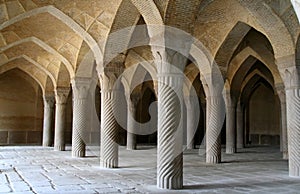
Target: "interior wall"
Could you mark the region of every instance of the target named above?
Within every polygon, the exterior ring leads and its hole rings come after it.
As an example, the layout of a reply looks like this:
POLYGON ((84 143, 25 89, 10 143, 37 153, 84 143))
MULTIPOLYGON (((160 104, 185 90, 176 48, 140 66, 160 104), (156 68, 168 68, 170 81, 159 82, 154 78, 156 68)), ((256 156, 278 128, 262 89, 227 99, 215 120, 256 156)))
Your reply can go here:
POLYGON ((38 84, 33 79, 23 72, 19 70, 15 69, 0 75, 0 145, 28 144, 41 144, 42 140, 43 116, 43 106, 42 93, 40 88, 38 84))
POLYGON ((249 132, 251 144, 272 145, 279 145, 280 141, 280 106, 279 101, 277 96, 275 96, 272 90, 264 85, 260 85, 254 92, 251 97, 249 103, 249 132))

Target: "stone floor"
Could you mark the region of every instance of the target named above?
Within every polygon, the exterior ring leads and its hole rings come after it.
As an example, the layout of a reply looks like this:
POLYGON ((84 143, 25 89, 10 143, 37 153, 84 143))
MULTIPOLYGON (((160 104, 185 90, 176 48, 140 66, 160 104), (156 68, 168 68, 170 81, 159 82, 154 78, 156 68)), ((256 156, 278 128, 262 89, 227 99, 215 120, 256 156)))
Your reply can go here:
POLYGON ((58 152, 52 151, 52 148, 34 147, 12 147, 2 146, 0 149, 0 193, 73 193, 186 193, 270 193, 300 193, 300 178, 290 178, 288 175, 287 161, 282 160, 278 148, 260 147, 242 149, 239 153, 232 155, 223 154, 223 163, 216 165, 209 165, 204 162, 205 158, 202 154, 198 155, 198 150, 184 151, 184 189, 177 191, 171 191, 156 189, 156 148, 152 147, 140 147, 140 149, 135 151, 129 151, 122 147, 120 149, 120 168, 116 169, 101 169, 99 166, 99 158, 90 151, 88 153, 88 157, 80 159, 72 158, 70 150, 62 152, 58 152))

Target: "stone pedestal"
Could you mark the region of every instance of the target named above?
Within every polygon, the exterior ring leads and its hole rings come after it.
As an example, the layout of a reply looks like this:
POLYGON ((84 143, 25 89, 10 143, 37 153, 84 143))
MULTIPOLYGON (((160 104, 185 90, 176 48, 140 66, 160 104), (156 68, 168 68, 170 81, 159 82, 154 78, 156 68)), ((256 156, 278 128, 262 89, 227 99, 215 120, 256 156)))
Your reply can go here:
POLYGON ((70 88, 57 88, 55 91, 56 106, 55 121, 55 129, 54 146, 54 150, 59 151, 64 151, 65 149, 65 137, 64 132, 65 134, 66 118, 66 104, 70 88))
POLYGON ((52 143, 53 135, 52 136, 53 129, 53 125, 54 107, 54 102, 55 100, 54 95, 45 95, 44 98, 44 113, 43 132, 43 140, 42 144, 44 147, 48 147, 52 146, 53 142, 52 143))

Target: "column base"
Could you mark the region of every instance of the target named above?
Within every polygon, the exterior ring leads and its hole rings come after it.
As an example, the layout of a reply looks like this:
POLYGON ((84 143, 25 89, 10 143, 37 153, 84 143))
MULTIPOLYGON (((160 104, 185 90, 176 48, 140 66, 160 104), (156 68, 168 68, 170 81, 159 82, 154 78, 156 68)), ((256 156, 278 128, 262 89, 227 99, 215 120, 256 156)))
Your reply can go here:
POLYGON ((237 149, 241 149, 245 147, 244 146, 243 144, 237 144, 237 149))
POLYGON ((231 147, 232 148, 226 148, 226 154, 232 154, 236 153, 236 149, 231 147))
POLYGON ((83 157, 85 157, 85 151, 83 150, 81 151, 72 151, 72 157, 78 158, 83 157))
POLYGON ((59 145, 60 146, 56 146, 58 145, 54 146, 54 151, 65 151, 65 146, 59 145))
POLYGON ((136 145, 127 145, 126 149, 129 150, 136 150, 136 145))
POLYGON ((207 154, 206 157, 206 163, 211 164, 216 164, 221 163, 221 157, 219 156, 215 156, 207 154))
POLYGON ((113 161, 107 162, 101 161, 100 163, 100 167, 103 168, 118 168, 118 162, 117 161, 113 161))
POLYGON ((161 189, 167 189, 171 190, 182 189, 183 187, 183 178, 181 177, 175 177, 168 179, 163 178, 165 177, 159 177, 157 183, 157 187, 161 189))
POLYGON ((289 176, 292 177, 297 177, 298 178, 299 177, 300 179, 300 167, 299 166, 295 166, 294 164, 294 166, 290 165, 289 168, 289 176))
POLYGON ((50 143, 43 143, 42 146, 45 147, 51 147, 53 145, 50 143))

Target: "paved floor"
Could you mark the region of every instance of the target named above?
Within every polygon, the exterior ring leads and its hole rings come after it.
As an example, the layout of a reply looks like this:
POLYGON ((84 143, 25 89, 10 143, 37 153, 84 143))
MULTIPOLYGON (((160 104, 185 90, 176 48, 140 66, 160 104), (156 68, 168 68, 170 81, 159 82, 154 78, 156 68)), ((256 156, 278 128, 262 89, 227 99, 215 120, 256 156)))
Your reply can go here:
POLYGON ((58 152, 52 151, 52 148, 34 147, 2 147, 0 149, 0 193, 7 193, 11 192, 18 193, 87 193, 231 193, 300 193, 300 178, 288 178, 287 165, 287 161, 281 160, 281 155, 277 148, 261 147, 242 149, 239 153, 232 155, 223 154, 223 163, 216 165, 208 165, 204 163, 204 155, 198 155, 198 150, 184 151, 184 189, 177 191, 171 191, 161 190, 156 188, 156 149, 153 147, 143 147, 135 151, 129 151, 122 147, 120 149, 120 168, 111 170, 103 169, 99 168, 99 158, 95 156, 90 151, 88 157, 81 159, 71 158, 71 151, 58 152))

